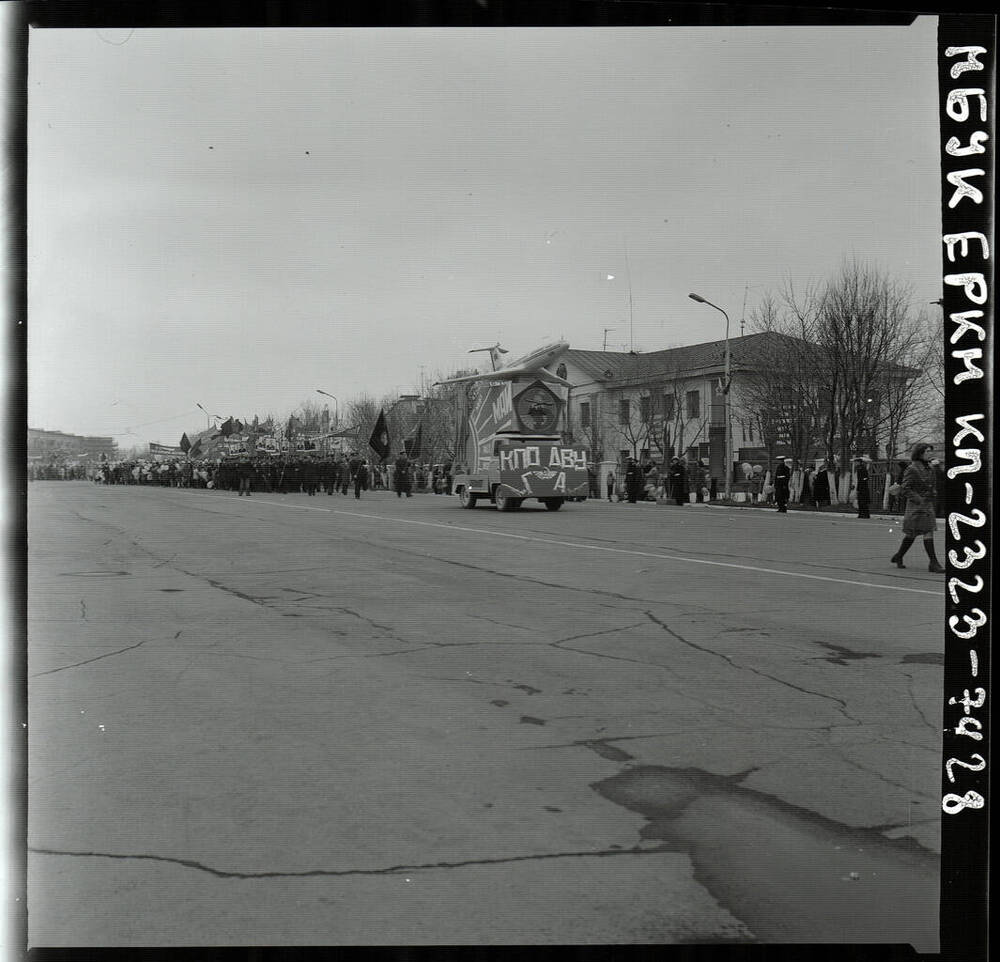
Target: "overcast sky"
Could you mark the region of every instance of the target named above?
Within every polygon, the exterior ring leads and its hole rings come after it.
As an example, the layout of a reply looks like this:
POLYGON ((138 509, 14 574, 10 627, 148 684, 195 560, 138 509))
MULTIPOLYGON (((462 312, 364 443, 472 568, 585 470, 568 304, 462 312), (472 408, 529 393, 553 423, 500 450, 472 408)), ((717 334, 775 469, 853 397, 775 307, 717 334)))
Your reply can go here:
POLYGON ((846 255, 874 261, 911 286, 917 306, 941 296, 935 18, 920 18, 909 28, 358 30, 33 30, 29 56, 29 423, 32 427, 116 436, 120 444, 169 443, 207 424, 196 403, 219 415, 286 414, 321 388, 340 398, 412 392, 439 374, 487 361, 466 351, 500 341, 516 356, 558 337, 581 349, 601 349, 606 327, 609 349, 651 350, 723 337, 722 316, 686 298, 694 290, 730 311, 735 335, 746 295, 748 312, 766 288, 830 276, 846 255))

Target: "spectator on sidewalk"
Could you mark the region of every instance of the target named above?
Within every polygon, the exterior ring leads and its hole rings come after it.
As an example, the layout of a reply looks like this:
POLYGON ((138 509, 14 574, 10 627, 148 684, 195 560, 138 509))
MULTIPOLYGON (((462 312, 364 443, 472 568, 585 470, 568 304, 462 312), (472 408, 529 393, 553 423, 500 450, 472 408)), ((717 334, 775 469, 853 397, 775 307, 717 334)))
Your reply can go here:
POLYGON ((627 459, 624 478, 628 501, 633 504, 638 501, 642 486, 643 480, 640 468, 635 458, 631 457, 627 459))
POLYGON ((854 460, 855 484, 856 499, 858 508, 858 519, 870 519, 870 477, 868 467, 871 460, 868 455, 859 455, 854 460))
POLYGON ((685 504, 687 500, 686 481, 686 471, 684 466, 679 457, 672 457, 668 472, 668 476, 670 484, 670 495, 678 506, 685 504))
POLYGON ((779 461, 774 474, 774 492, 778 513, 786 513, 790 495, 790 485, 792 458, 786 458, 779 461))

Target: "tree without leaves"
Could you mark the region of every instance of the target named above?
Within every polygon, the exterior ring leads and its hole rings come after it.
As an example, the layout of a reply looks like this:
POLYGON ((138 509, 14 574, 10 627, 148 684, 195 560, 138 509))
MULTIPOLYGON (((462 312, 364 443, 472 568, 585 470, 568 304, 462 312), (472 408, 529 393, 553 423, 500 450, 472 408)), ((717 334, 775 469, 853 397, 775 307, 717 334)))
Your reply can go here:
MULTIPOLYGON (((850 484, 849 462, 856 453, 875 454, 876 443, 890 440, 898 426, 911 416, 917 404, 912 382, 922 373, 914 364, 926 339, 920 321, 912 316, 909 290, 876 267, 850 260, 825 284, 797 292, 789 282, 780 293, 776 304, 769 297, 751 318, 757 329, 771 330, 794 337, 771 362, 772 371, 758 370, 755 381, 749 378, 747 391, 760 406, 786 396, 797 409, 796 416, 804 428, 798 442, 805 446, 808 434, 813 434, 831 465, 839 461, 842 469, 839 497, 846 498, 850 484)), ((838 492, 831 485, 831 493, 836 499, 838 492)))

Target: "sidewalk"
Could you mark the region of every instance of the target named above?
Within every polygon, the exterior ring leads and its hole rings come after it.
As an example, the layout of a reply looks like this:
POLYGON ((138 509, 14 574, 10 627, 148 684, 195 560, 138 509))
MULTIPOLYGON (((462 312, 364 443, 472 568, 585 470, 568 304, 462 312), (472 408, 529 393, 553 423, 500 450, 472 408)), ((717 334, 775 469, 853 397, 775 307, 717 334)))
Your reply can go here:
MULTIPOLYGON (((846 510, 816 510, 789 505, 788 514, 805 517, 853 520, 871 520, 890 521, 901 524, 903 519, 902 513, 876 513, 874 508, 869 519, 859 519, 856 514, 857 508, 846 510)), ((682 506, 690 508, 708 508, 720 510, 769 512, 778 513, 775 504, 751 504, 739 502, 727 503, 719 500, 712 502, 690 502, 682 506)), ((678 507, 674 502, 668 502, 664 505, 659 505, 655 502, 646 500, 635 503, 655 506, 678 507)))

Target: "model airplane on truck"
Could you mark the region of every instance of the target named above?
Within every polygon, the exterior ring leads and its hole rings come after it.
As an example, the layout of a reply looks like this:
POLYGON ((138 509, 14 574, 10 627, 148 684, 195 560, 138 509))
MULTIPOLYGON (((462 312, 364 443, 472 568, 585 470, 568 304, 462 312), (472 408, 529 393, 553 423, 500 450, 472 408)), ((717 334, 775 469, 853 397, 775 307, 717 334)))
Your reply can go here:
POLYGON ((498 344, 488 349, 494 369, 489 373, 468 375, 445 380, 440 384, 476 382, 478 389, 469 417, 464 469, 455 473, 453 487, 463 508, 472 509, 479 500, 490 500, 501 511, 515 510, 528 498, 538 499, 549 510, 558 510, 567 499, 583 500, 589 491, 587 446, 563 442, 570 381, 546 369, 570 348, 567 342, 556 342, 542 347, 507 364, 500 364, 504 351, 498 344))

